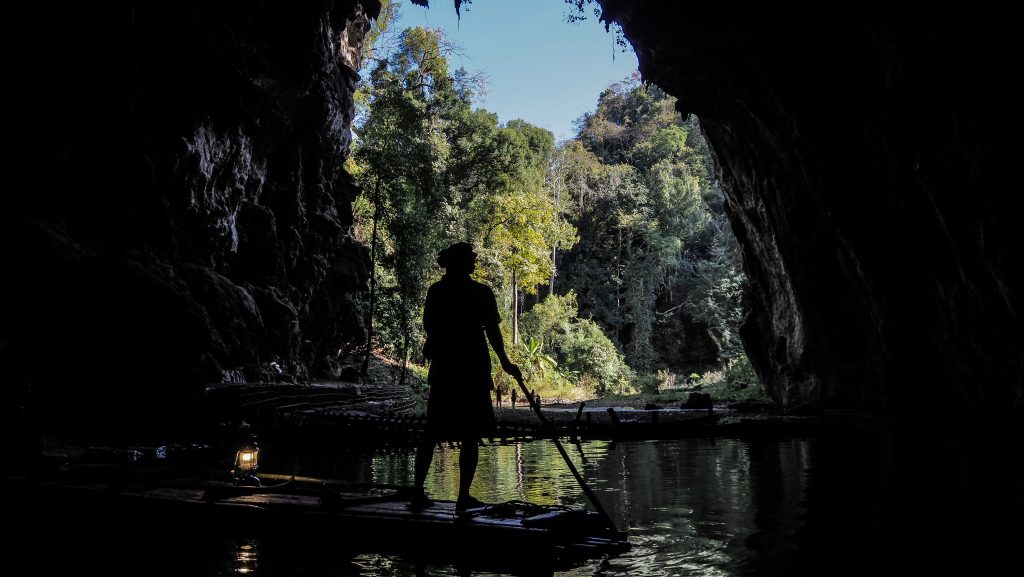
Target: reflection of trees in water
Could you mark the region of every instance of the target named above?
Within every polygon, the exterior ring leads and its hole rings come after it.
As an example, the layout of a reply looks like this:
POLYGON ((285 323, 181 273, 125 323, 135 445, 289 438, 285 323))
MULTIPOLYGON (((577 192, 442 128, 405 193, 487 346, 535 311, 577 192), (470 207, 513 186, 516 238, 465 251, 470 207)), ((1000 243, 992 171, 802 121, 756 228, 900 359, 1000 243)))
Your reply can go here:
POLYGON ((744 443, 749 455, 749 485, 752 495, 750 506, 753 522, 741 536, 746 538, 731 545, 730 555, 736 567, 746 573, 773 574, 785 575, 795 570, 798 563, 795 535, 804 524, 805 506, 808 477, 807 469, 811 463, 812 446, 810 441, 797 439, 772 439, 768 440, 749 440, 744 443))
POLYGON ((312 443, 307 440, 279 441, 265 440, 261 439, 260 466, 261 471, 336 479, 354 482, 371 482, 377 478, 376 467, 381 458, 368 449, 344 447, 332 442, 312 443))
MULTIPOLYGON (((488 444, 481 447, 480 458, 472 490, 474 494, 486 501, 495 502, 522 500, 545 505, 562 504, 581 504, 583 497, 567 466, 550 441, 536 441, 510 444, 488 444)), ((442 447, 435 451, 435 466, 427 480, 427 489, 430 494, 440 499, 454 499, 457 494, 458 482, 458 449, 442 447)), ((579 453, 571 453, 570 457, 578 468, 582 468, 583 461, 579 453)), ((595 444, 599 448, 606 443, 595 444)))
MULTIPOLYGON (((749 462, 746 448, 736 440, 684 439, 668 441, 655 441, 614 445, 610 452, 614 457, 599 462, 597 473, 605 485, 612 485, 617 491, 608 495, 616 497, 615 510, 636 525, 665 522, 666 513, 698 518, 721 517, 737 510, 745 514, 750 509, 749 462), (616 478, 619 486, 614 487, 616 478)), ((730 522, 739 520, 722 519, 730 522)))
POLYGON ((413 452, 406 450, 401 450, 380 454, 373 457, 372 462, 372 482, 402 485, 408 485, 413 476, 413 452))
POLYGON ((753 530, 755 510, 752 500, 749 450, 735 439, 682 439, 678 440, 617 444, 608 451, 613 457, 601 461, 596 475, 618 490, 603 492, 602 497, 615 500, 606 504, 630 531, 634 549, 621 563, 627 566, 629 574, 644 575, 649 570, 656 574, 667 566, 698 567, 707 572, 711 567, 725 569, 743 545, 743 539, 753 530))
MULTIPOLYGON (((927 430, 898 435, 860 431, 807 438, 690 439, 620 443, 586 442, 579 449, 568 447, 570 456, 620 527, 629 530, 634 550, 614 561, 605 574, 654 575, 693 573, 702 575, 893 574, 898 567, 916 575, 930 565, 991 564, 1018 549, 1013 531, 1003 531, 1004 518, 1019 517, 1024 483, 1024 462, 1011 457, 1019 452, 1016 436, 927 430)), ((583 495, 551 441, 542 440, 504 445, 484 444, 473 492, 485 501, 498 502, 517 499, 546 504, 587 505, 583 495)), ((302 474, 316 474, 357 481, 410 484, 414 460, 410 449, 394 449, 376 453, 327 445, 304 447, 302 474)), ((453 499, 457 493, 459 448, 453 446, 439 446, 427 488, 435 498, 453 499)), ((275 556, 273 550, 260 547, 260 567, 275 556)), ((268 456, 290 454, 287 447, 267 448, 268 456)))
MULTIPOLYGON (((804 491, 802 483, 806 446, 801 442, 776 442, 752 447, 735 439, 685 439, 681 440, 621 443, 589 442, 582 445, 582 451, 568 451, 572 459, 622 528, 629 529, 636 550, 620 562, 629 567, 630 574, 644 574, 644 570, 679 563, 724 569, 757 553, 747 549, 746 540, 766 522, 760 510, 764 506, 770 520, 776 511, 798 511, 804 491), (762 488, 751 488, 755 482, 765 483, 762 488)), ((546 440, 506 445, 487 445, 483 448, 473 491, 479 496, 493 502, 520 499, 536 503, 585 505, 584 497, 552 443, 546 440)), ((439 462, 444 462, 428 481, 428 489, 435 497, 452 499, 457 494, 457 450, 443 448, 438 451, 439 462)), ((781 536, 791 535, 794 527, 788 527, 781 536)), ((779 519, 794 519, 781 513, 779 519)))

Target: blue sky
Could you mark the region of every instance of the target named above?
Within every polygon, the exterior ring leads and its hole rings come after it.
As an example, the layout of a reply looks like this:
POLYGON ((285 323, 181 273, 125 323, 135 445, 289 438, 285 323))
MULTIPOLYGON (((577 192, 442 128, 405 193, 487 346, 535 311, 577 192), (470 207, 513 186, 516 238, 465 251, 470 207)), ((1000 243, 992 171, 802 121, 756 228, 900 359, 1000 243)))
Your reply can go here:
POLYGON ((631 48, 624 52, 616 45, 613 32, 606 32, 603 25, 589 11, 587 21, 567 24, 565 16, 571 8, 561 0, 477 0, 462 7, 461 23, 457 18, 451 0, 431 0, 429 9, 402 1, 400 19, 393 25, 397 31, 412 26, 439 27, 462 47, 464 55, 451 57, 451 67, 484 72, 488 78, 488 94, 475 105, 498 114, 501 123, 520 118, 551 131, 559 141, 573 136, 572 123, 582 114, 595 108, 599 93, 611 83, 625 79, 637 70, 637 59, 631 48))

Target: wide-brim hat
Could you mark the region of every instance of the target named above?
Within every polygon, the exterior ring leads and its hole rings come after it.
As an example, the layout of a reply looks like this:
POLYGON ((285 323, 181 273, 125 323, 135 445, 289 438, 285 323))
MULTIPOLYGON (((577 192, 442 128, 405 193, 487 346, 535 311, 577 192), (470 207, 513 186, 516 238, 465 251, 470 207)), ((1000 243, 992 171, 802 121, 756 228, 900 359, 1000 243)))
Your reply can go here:
POLYGON ((477 256, 471 244, 464 242, 458 242, 445 249, 441 250, 438 254, 437 259, 438 265, 444 268, 449 268, 453 265, 457 266, 461 265, 472 265, 477 256))

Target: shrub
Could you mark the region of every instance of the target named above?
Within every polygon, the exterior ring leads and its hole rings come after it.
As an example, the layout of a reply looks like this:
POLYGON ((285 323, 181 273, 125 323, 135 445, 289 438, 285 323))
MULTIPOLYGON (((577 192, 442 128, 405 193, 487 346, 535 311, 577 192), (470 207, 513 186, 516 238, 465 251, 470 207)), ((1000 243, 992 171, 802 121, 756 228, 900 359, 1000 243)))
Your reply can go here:
POLYGON ((769 400, 763 387, 758 380, 748 359, 744 354, 730 359, 723 370, 706 373, 699 382, 701 390, 708 392, 715 401, 724 401, 731 402, 748 400, 765 401, 769 400))
POLYGON ((626 391, 632 377, 632 372, 625 362, 622 354, 594 321, 578 318, 578 307, 575 293, 571 290, 565 295, 551 295, 522 315, 520 322, 525 346, 509 352, 517 356, 516 361, 522 361, 531 381, 548 381, 550 386, 568 391, 568 386, 577 386, 587 394, 599 394, 626 391), (544 359, 548 354, 552 357, 549 362, 544 359))
POLYGON ((639 375, 633 379, 633 385, 640 390, 640 393, 652 395, 657 394, 660 388, 661 380, 657 374, 642 374, 644 375, 639 375))
POLYGON ((587 319, 580 319, 570 325, 567 332, 558 336, 556 340, 560 357, 564 359, 562 365, 564 370, 581 374, 581 380, 584 375, 590 375, 596 379, 596 387, 594 393, 601 394, 607 391, 614 391, 630 381, 630 369, 625 363, 622 355, 594 321, 587 319))
POLYGON ((735 388, 739 389, 743 389, 749 386, 761 386, 758 378, 747 356, 744 354, 731 358, 726 366, 725 373, 725 378, 728 383, 735 388))

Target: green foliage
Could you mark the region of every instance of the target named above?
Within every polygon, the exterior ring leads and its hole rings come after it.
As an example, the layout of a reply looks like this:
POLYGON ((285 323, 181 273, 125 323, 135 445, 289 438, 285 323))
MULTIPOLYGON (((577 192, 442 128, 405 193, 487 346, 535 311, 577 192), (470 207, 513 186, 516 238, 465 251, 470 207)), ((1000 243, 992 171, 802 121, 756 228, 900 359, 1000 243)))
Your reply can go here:
POLYGON ((570 325, 570 330, 558 338, 559 357, 565 358, 562 365, 564 371, 570 374, 578 374, 581 382, 585 381, 593 387, 592 391, 597 394, 602 394, 606 391, 620 389, 630 382, 632 372, 615 346, 596 323, 589 319, 581 319, 570 325))
POLYGON ((637 387, 642 394, 650 395, 654 395, 658 393, 661 384, 661 380, 657 374, 647 373, 636 377, 633 382, 633 385, 637 387))
MULTIPOLYGON (((379 282, 379 295, 374 305, 374 323, 385 349, 402 359, 418 356, 422 336, 420 309, 433 272, 433 255, 451 239, 450 230, 438 225, 448 222, 457 199, 451 190, 443 185, 443 174, 450 163, 450 146, 445 137, 445 128, 469 110, 468 89, 459 85, 459 77, 450 73, 446 57, 447 45, 440 31, 421 28, 410 28, 401 33, 398 48, 387 58, 378 61, 363 89, 369 95, 367 111, 357 129, 359 140, 355 152, 356 174, 364 189, 363 209, 356 212, 356 216, 376 222, 381 230, 375 248, 375 275, 379 282)), ((373 226, 364 220, 356 226, 364 232, 373 226)))
POLYGON ((610 86, 602 93, 596 110, 583 116, 578 123, 578 136, 556 152, 556 176, 566 202, 567 219, 576 226, 580 242, 563 256, 560 281, 577 290, 580 310, 604 327, 637 373, 650 373, 664 367, 679 372, 718 363, 741 349, 737 331, 742 314, 741 296, 744 279, 737 247, 724 214, 724 201, 713 176, 708 150, 695 119, 682 120, 674 109, 675 100, 653 86, 644 86, 635 81, 610 86))
POLYGON ((370 28, 364 37, 362 47, 363 51, 361 56, 364 61, 380 57, 381 45, 385 43, 385 37, 391 28, 393 23, 399 16, 399 2, 392 0, 380 0, 380 10, 377 18, 372 21, 370 28))
POLYGON ((761 383, 746 354, 741 354, 731 359, 727 364, 725 370, 725 380, 732 387, 740 389, 748 387, 760 387, 761 383))
POLYGON ((471 241, 480 256, 475 277, 493 287, 506 303, 521 292, 530 293, 552 276, 552 245, 569 246, 576 242, 575 229, 558 214, 546 176, 554 144, 552 133, 517 119, 499 127, 496 115, 472 107, 472 97, 480 88, 477 78, 461 70, 451 72, 447 58, 452 46, 438 29, 412 28, 402 31, 397 48, 376 63, 363 87, 366 105, 357 128, 357 147, 350 168, 364 189, 355 204, 356 234, 375 248, 374 273, 378 288, 373 305, 373 323, 380 345, 396 357, 417 359, 422 345, 422 306, 427 286, 441 275, 433 260, 438 250, 456 241, 471 241), (373 236, 374 222, 379 226, 375 243, 373 236))
POLYGON ((396 359, 418 361, 422 344, 422 306, 427 286, 442 274, 433 261, 437 251, 455 241, 472 241, 479 255, 475 277, 494 289, 507 322, 502 325, 509 353, 542 394, 577 395, 662 389, 668 375, 713 367, 741 350, 738 334, 743 282, 739 254, 724 214, 724 200, 713 175, 707 147, 696 119, 682 120, 675 110, 675 100, 655 87, 641 85, 635 78, 602 91, 596 109, 579 120, 577 137, 557 147, 550 132, 518 119, 501 126, 495 114, 473 107, 473 97, 484 89, 478 76, 449 67, 453 46, 438 29, 409 28, 396 35, 384 23, 366 60, 374 64, 359 89, 355 153, 347 165, 364 190, 353 206, 355 236, 373 247, 375 288, 372 322, 379 347, 396 359), (523 294, 539 295, 533 307, 520 315, 523 294), (386 35, 395 40, 383 48, 386 35))
POLYGON ((728 361, 723 370, 706 373, 697 383, 697 387, 711 395, 712 399, 719 402, 758 401, 768 402, 770 400, 764 388, 758 380, 746 355, 740 354, 728 361))
POLYGON ((551 251, 553 245, 570 246, 576 242, 575 230, 569 223, 560 220, 551 193, 546 184, 545 176, 553 145, 552 133, 519 120, 514 120, 494 133, 495 154, 488 189, 479 191, 468 203, 465 214, 465 227, 469 237, 476 241, 484 264, 483 276, 491 285, 507 284, 516 290, 532 293, 552 275, 551 251))
POLYGON ((534 306, 522 316, 521 325, 524 334, 535 336, 538 339, 550 349, 557 349, 556 339, 572 330, 572 324, 578 321, 578 309, 575 292, 570 290, 567 295, 550 295, 540 303, 534 306))
POLYGON ((544 353, 542 342, 531 336, 524 342, 520 343, 523 353, 522 358, 525 358, 525 372, 527 376, 537 375, 543 379, 547 377, 549 370, 557 369, 559 363, 552 357, 544 353))
POLYGON ((547 345, 557 358, 559 371, 565 380, 576 383, 588 392, 600 394, 608 390, 617 390, 628 384, 632 374, 630 368, 625 364, 623 356, 598 325, 591 320, 578 318, 576 295, 574 290, 565 295, 552 295, 523 314, 522 325, 524 334, 530 335, 527 342, 537 342, 539 346, 547 345))

